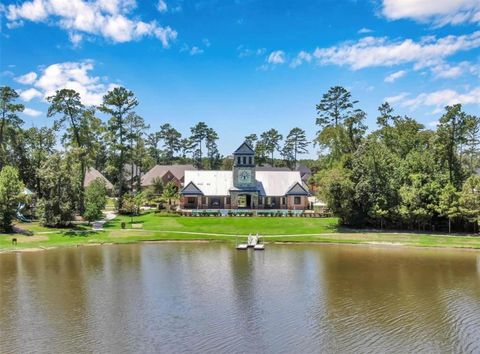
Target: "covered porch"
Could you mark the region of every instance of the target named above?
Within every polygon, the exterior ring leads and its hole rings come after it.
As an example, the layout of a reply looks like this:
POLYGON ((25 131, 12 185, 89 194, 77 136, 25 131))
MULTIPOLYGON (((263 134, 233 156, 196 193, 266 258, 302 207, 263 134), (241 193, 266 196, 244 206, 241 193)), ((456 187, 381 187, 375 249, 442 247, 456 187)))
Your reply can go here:
POLYGON ((230 196, 214 196, 192 195, 182 195, 180 204, 183 209, 231 209, 231 200, 230 196))

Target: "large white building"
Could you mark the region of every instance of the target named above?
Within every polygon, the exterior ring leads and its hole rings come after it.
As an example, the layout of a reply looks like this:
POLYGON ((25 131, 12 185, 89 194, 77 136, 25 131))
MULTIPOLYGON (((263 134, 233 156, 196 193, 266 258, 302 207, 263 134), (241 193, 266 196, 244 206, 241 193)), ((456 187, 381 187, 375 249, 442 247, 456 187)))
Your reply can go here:
POLYGON ((299 171, 294 171, 274 169, 257 169, 255 163, 255 154, 252 148, 244 142, 234 153, 234 165, 232 171, 205 171, 186 170, 184 178, 184 186, 181 192, 181 207, 185 209, 291 209, 302 210, 308 208, 308 189, 304 184, 299 171))

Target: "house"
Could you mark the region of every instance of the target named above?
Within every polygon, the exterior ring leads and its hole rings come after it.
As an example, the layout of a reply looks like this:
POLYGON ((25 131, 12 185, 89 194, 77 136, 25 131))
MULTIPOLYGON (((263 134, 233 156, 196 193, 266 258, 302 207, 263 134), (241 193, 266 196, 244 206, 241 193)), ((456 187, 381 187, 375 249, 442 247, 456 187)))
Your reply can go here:
POLYGON ((280 169, 257 169, 255 163, 255 152, 248 144, 244 143, 234 152, 234 164, 231 171, 199 171, 185 170, 184 188, 180 191, 181 197, 180 204, 183 209, 209 209, 213 208, 226 209, 294 209, 300 210, 307 209, 309 205, 308 198, 309 194, 308 189, 302 182, 300 172, 280 169))
POLYGON ((188 170, 197 170, 193 165, 156 165, 145 174, 141 179, 141 184, 142 188, 148 187, 154 184, 154 181, 159 178, 161 179, 165 186, 168 182, 174 182, 177 187, 179 188, 183 187, 185 171, 188 170))
POLYGON ((87 169, 84 180, 84 187, 88 187, 94 180, 99 179, 105 182, 105 183, 107 190, 112 191, 114 188, 113 184, 100 172, 94 168, 92 167, 91 167, 87 169))
POLYGON ((308 184, 308 182, 312 174, 311 170, 307 166, 302 164, 298 164, 296 168, 296 171, 299 171, 303 182, 306 184, 308 184))

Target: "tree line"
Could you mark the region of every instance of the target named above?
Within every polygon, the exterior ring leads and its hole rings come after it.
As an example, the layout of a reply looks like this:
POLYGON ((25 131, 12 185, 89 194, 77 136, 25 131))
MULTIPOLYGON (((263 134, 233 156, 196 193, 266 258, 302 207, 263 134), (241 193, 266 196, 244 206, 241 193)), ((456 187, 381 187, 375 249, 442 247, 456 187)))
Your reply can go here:
MULTIPOLYGON (((308 141, 304 130, 295 127, 284 137, 275 129, 249 135, 244 138, 255 150, 257 163, 295 168, 301 155, 306 153, 311 142, 320 150, 318 159, 310 162, 310 167, 317 172, 312 179, 318 195, 339 218, 341 223, 348 226, 399 229, 477 231, 480 214, 480 178, 477 173, 479 166, 480 118, 464 111, 461 105, 446 106, 436 129, 429 129, 411 117, 397 115, 387 101, 378 108, 377 128, 367 132, 366 114, 345 88, 336 85, 327 91, 316 106, 317 114, 315 122, 319 129, 313 142, 308 141)), ((87 169, 93 167, 102 172, 114 185, 118 209, 135 209, 140 201, 131 191, 140 190, 140 175, 156 164, 191 163, 201 169, 231 169, 232 160, 221 155, 217 144, 219 137, 216 131, 203 122, 196 123, 186 138, 169 123, 162 124, 159 130, 152 132, 143 118, 136 113, 139 102, 134 93, 122 87, 117 87, 107 93, 98 107, 84 106, 78 93, 64 88, 47 99, 49 106, 47 114, 53 121, 52 127, 25 128, 18 115, 25 107, 17 102, 18 94, 11 87, 0 87, 0 214, 4 231, 10 227, 18 204, 18 195, 24 186, 34 191, 38 201, 37 215, 44 224, 61 226, 73 219, 75 215, 97 215, 101 205, 92 207, 92 203, 105 191, 98 184, 86 191, 83 183, 87 169), (99 119, 98 113, 107 116, 107 120, 99 119)), ((167 188, 168 194, 173 197, 174 191, 167 188)), ((156 186, 156 190, 164 190, 163 186, 156 186)))
MULTIPOLYGON (((139 101, 133 92, 122 87, 115 87, 104 96, 100 105, 93 107, 84 105, 78 92, 70 89, 62 89, 46 99, 49 105, 47 114, 52 120, 52 126, 23 128, 23 122, 18 115, 25 107, 16 101, 20 95, 13 89, 6 86, 0 88, 1 111, 0 126, 0 171, 5 170, 7 180, 17 175, 17 188, 11 189, 10 194, 25 187, 35 192, 38 202, 37 214, 44 224, 62 226, 73 219, 76 214, 99 217, 99 205, 92 210, 93 196, 98 196, 105 187, 94 184, 91 191, 86 191, 84 185, 85 176, 89 167, 93 167, 103 173, 114 185, 118 210, 134 209, 135 197, 131 192, 140 190, 141 175, 157 164, 190 163, 201 169, 231 168, 231 160, 222 156, 218 148, 218 133, 204 122, 199 122, 190 128, 190 135, 185 137, 169 123, 162 124, 157 131, 151 131, 150 127, 136 111, 139 101), (106 120, 99 119, 99 114, 106 116, 106 120)), ((282 137, 274 128, 260 135, 260 140, 253 134, 246 138, 259 154, 258 164, 268 163, 294 166, 299 155, 306 152, 307 141, 303 130, 296 128, 290 132, 281 148, 282 137), (281 153, 283 160, 273 159, 276 151, 281 153)), ((9 221, 4 225, 11 225, 19 199, 14 197, 2 213, 9 221)), ((173 192, 165 188, 170 196, 173 192)), ((0 199, 2 191, 0 184, 0 199)))
POLYGON ((442 231, 469 231, 477 232, 480 215, 480 179, 478 175, 480 134, 480 118, 465 112, 460 104, 446 106, 435 130, 428 129, 413 118, 396 114, 387 101, 378 108, 377 129, 368 133, 365 123, 366 114, 357 107, 358 103, 345 88, 336 86, 325 93, 316 108, 318 113, 316 123, 319 128, 315 143, 322 149, 318 160, 319 172, 315 177, 319 196, 340 219, 342 224, 357 227, 442 231))

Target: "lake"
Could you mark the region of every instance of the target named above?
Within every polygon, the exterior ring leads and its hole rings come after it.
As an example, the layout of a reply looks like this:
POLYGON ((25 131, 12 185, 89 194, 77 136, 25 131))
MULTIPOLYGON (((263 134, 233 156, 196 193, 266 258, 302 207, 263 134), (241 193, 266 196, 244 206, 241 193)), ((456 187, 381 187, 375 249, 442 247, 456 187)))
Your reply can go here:
POLYGON ((57 249, 41 252, 0 254, 0 353, 7 353, 134 353, 208 352, 237 353, 301 353, 322 352, 335 353, 480 352, 480 252, 336 245, 267 245, 266 251, 236 251, 232 244, 198 243, 157 243, 149 244, 97 246, 57 249))

